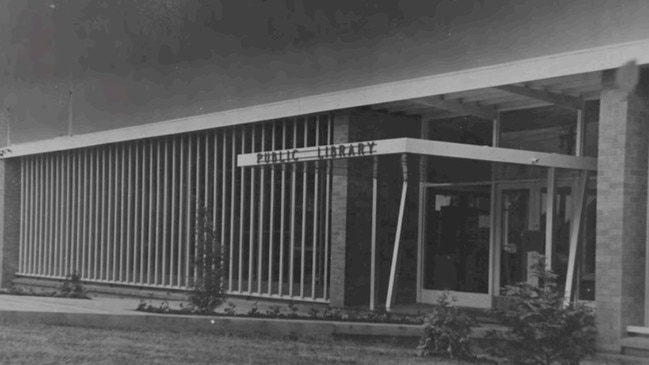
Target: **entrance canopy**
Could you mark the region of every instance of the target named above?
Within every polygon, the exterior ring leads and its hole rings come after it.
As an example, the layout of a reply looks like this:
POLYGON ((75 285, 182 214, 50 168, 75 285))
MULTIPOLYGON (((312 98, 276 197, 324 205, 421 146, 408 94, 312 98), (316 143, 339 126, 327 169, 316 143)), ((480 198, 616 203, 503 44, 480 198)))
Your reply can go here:
POLYGON ((573 156, 551 153, 521 150, 487 146, 470 145, 466 144, 409 138, 396 138, 371 141, 357 142, 300 148, 242 154, 238 156, 237 163, 238 167, 250 167, 286 163, 292 163, 345 158, 365 157, 392 154, 404 154, 409 153, 427 156, 437 156, 517 164, 593 171, 597 170, 597 159, 592 157, 573 156))

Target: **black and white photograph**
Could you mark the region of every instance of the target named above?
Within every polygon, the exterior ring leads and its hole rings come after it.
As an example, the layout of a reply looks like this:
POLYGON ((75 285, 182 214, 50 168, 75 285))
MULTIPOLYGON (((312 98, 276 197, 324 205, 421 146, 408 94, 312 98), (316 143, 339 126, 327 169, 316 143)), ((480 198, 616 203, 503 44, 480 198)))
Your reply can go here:
POLYGON ((560 365, 649 364, 649 0, 0 0, 0 364, 471 364, 560 365))

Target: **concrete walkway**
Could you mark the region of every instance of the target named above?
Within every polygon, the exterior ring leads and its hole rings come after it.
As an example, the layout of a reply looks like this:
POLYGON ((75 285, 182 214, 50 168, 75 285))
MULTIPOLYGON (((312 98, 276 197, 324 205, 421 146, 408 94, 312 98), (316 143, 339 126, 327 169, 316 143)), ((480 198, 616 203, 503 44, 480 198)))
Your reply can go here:
MULTIPOLYGON (((75 313, 113 314, 124 315, 146 315, 151 313, 134 311, 141 301, 137 298, 120 298, 100 296, 94 296, 91 300, 51 297, 10 295, 6 294, 0 294, 0 312, 7 311, 32 312, 75 313)), ((264 313, 274 305, 280 306, 283 313, 288 313, 288 305, 284 303, 257 301, 235 298, 228 298, 227 302, 234 304, 237 314, 246 314, 256 305, 259 312, 264 313)), ((307 314, 309 309, 313 307, 319 308, 321 313, 325 306, 319 304, 296 304, 300 313, 307 314)), ((183 305, 187 305, 187 301, 169 300, 167 302, 172 309, 178 309, 183 305)), ((157 308, 165 300, 159 299, 145 299, 157 308)), ((223 305, 216 311, 221 313, 229 306, 223 305)))
MULTIPOLYGON (((0 299, 0 324, 17 323, 37 323, 41 324, 79 326, 104 328, 142 330, 201 331, 213 333, 244 333, 291 334, 314 336, 347 335, 369 335, 419 337, 422 330, 420 325, 374 323, 364 323, 318 320, 295 319, 184 315, 176 314, 159 314, 134 311, 140 301, 134 298, 121 298, 95 297, 91 300, 29 296, 20 296, 1 294, 0 299)), ((233 303, 237 314, 245 314, 255 305, 259 313, 265 313, 273 305, 278 306, 283 314, 291 313, 287 305, 269 302, 257 302, 240 299, 231 299, 227 301, 233 303)), ((300 312, 306 314, 312 305, 298 305, 300 312)), ((181 302, 169 302, 170 308, 177 309, 181 302)), ((152 300, 153 306, 158 307, 162 300, 152 300)), ((220 312, 229 307, 221 306, 220 312)))
POLYGON ((137 312, 134 310, 138 304, 138 299, 104 298, 94 298, 91 300, 47 297, 27 296, 5 295, 0 295, 0 311, 4 312, 8 311, 31 312, 75 313, 113 314, 128 315, 143 315, 143 312, 137 312))

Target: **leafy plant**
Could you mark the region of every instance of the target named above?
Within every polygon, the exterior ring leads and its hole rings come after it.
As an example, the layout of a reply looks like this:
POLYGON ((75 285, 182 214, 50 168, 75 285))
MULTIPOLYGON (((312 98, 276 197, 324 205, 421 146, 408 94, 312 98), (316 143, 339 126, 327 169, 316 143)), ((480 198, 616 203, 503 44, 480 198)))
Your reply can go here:
POLYGON ((435 309, 426 316, 424 320, 424 333, 421 339, 418 348, 420 356, 426 356, 433 355, 464 359, 474 359, 475 355, 471 352, 469 336, 473 328, 478 326, 476 320, 453 304, 457 299, 451 295, 447 290, 444 293, 438 300, 439 307, 435 309))
POLYGON ((150 311, 153 306, 152 305, 150 301, 148 303, 145 299, 141 298, 140 297, 140 302, 137 307, 136 310, 137 311, 150 311))
POLYGON ((524 282, 505 287, 505 291, 508 301, 506 309, 496 309, 492 311, 496 316, 508 329, 504 332, 490 331, 487 337, 491 344, 488 348, 492 354, 506 359, 514 364, 537 364, 541 365, 558 364, 574 365, 579 364, 580 360, 595 352, 596 326, 596 319, 592 309, 578 303, 565 304, 563 295, 557 288, 556 281, 557 275, 546 269, 544 259, 533 267, 533 273, 539 280, 538 286, 524 282))
POLYGON ((266 312, 267 315, 271 317, 280 317, 281 313, 281 307, 278 305, 271 305, 267 311, 266 312))
POLYGON ((298 318, 299 316, 298 311, 299 313, 299 309, 298 307, 294 302, 290 301, 287 305, 289 313, 288 316, 290 318, 298 318))
POLYGON ((236 316, 236 306, 235 304, 231 302, 227 302, 227 308, 224 309, 224 313, 229 316, 236 316))
POLYGON ((83 298, 88 299, 88 296, 81 280, 81 276, 75 271, 71 274, 67 275, 59 288, 59 292, 60 292, 58 296, 70 298, 83 298))
POLYGON ((309 318, 313 319, 317 319, 319 315, 319 310, 315 307, 311 307, 309 310, 308 314, 309 318))
POLYGON ((201 209, 197 214, 195 229, 196 235, 196 256, 194 262, 194 267, 197 273, 197 278, 193 288, 189 295, 190 304, 200 313, 211 313, 223 303, 225 293, 223 275, 225 271, 225 264, 224 260, 225 252, 225 247, 218 242, 218 236, 209 214, 201 209))
POLYGON ((371 322, 389 322, 391 319, 391 313, 387 312, 385 308, 381 307, 380 307, 370 312, 366 315, 366 319, 371 322))
POLYGON ((328 307, 323 311, 322 318, 328 320, 342 320, 343 318, 342 312, 337 308, 328 307))
POLYGON ((254 302, 252 306, 248 312, 247 313, 248 316, 255 317, 259 315, 260 314, 258 308, 258 302, 254 302))

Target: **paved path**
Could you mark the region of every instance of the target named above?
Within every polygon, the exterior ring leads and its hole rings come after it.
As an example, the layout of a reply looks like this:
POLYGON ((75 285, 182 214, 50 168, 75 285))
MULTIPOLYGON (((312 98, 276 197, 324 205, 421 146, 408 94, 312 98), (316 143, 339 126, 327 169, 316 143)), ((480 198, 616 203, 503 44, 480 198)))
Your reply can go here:
MULTIPOLYGON (((140 302, 139 298, 120 298, 100 296, 92 297, 91 300, 83 299, 31 296, 23 296, 4 294, 0 294, 0 311, 43 312, 66 313, 85 313, 131 315, 144 315, 149 313, 134 311, 140 302)), ((259 311, 264 313, 273 305, 279 305, 283 313, 288 313, 288 307, 286 303, 260 302, 236 298, 231 298, 226 301, 234 304, 237 313, 246 314, 255 304, 259 311)), ((169 300, 169 305, 174 309, 179 309, 181 304, 187 305, 187 302, 169 300)), ((296 304, 301 312, 306 314, 312 306, 311 304, 296 304)), ((160 299, 151 299, 151 304, 157 307, 164 301, 160 299)), ((228 306, 224 305, 218 311, 222 312, 228 306)), ((321 304, 316 306, 324 308, 321 304)))
POLYGON ((91 300, 48 297, 5 295, 0 295, 0 311, 52 312, 61 313, 86 313, 107 314, 140 315, 145 313, 134 311, 138 304, 137 299, 103 298, 94 298, 91 300))

